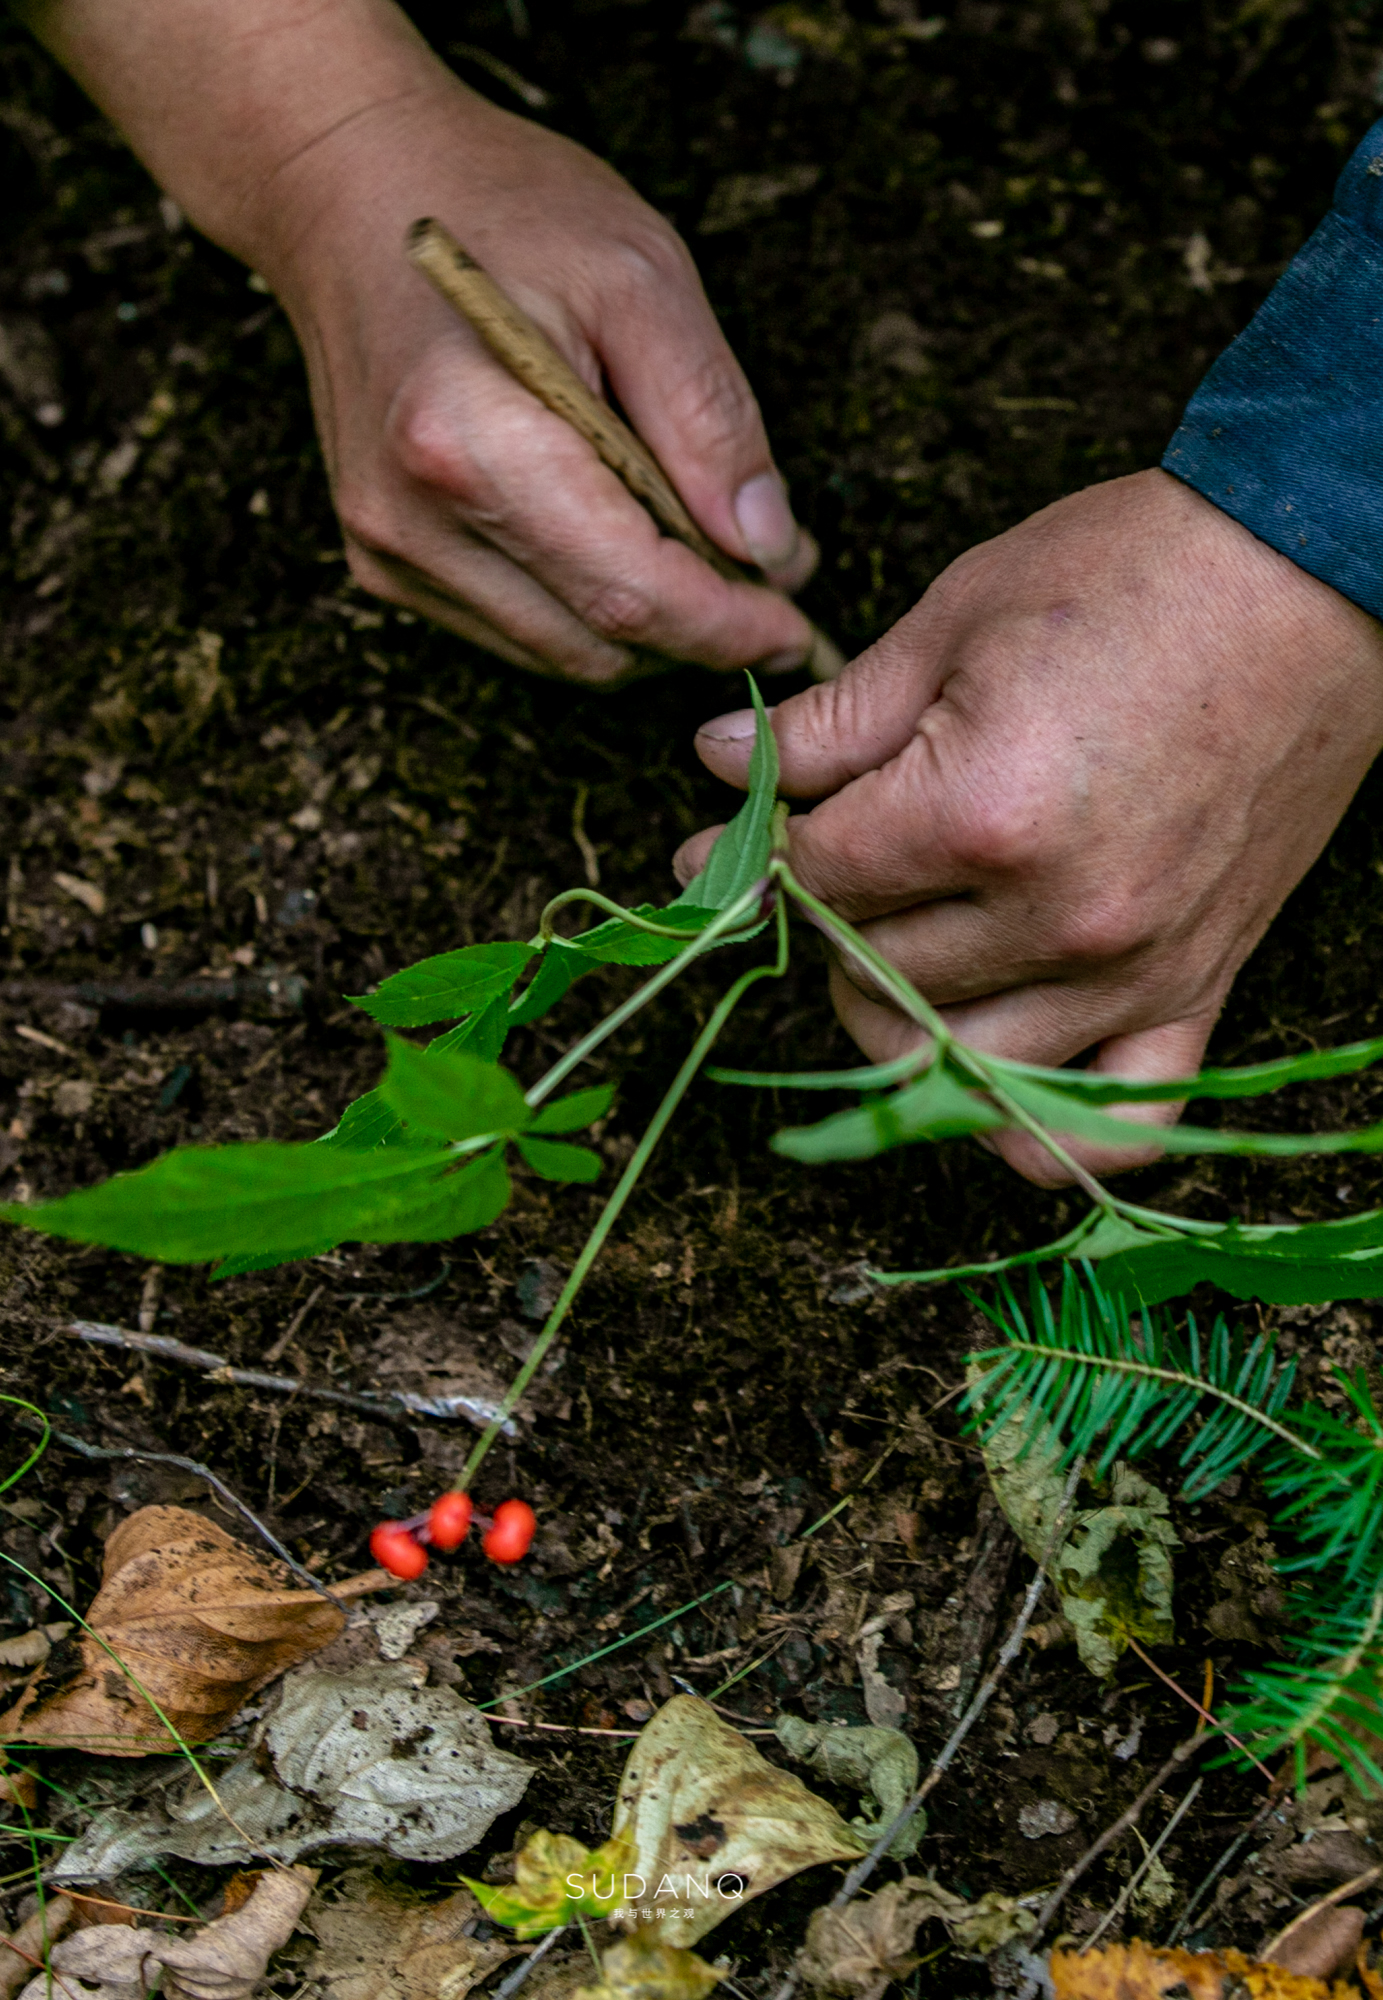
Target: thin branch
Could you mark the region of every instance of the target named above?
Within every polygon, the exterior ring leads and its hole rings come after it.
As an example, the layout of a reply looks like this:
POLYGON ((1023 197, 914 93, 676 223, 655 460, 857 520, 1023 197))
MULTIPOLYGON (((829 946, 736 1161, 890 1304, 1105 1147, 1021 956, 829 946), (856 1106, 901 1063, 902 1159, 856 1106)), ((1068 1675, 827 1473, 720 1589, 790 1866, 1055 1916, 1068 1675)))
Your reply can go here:
POLYGON ((1132 1875, 1096 1929, 1081 1947, 1082 1954, 1094 1947, 1112 1924, 1116 1921, 1144 1878, 1156 1862, 1161 1852, 1203 1788, 1203 1779, 1196 1778, 1153 1845, 1145 1854, 1143 1861, 1132 1875))
POLYGON ((1024 1942, 1031 1949, 1048 1927, 1074 1885, 1109 1847, 1136 1823, 1142 1812, 1166 1781, 1198 1750, 1216 1738, 1208 1731, 1199 1731, 1178 1744, 1164 1764, 1125 1810, 1064 1873, 1038 1913, 1036 1929, 1024 1942))
MULTIPOLYGON (((51 1434, 53 1441, 89 1459, 160 1464, 188 1472, 205 1481, 262 1539, 294 1576, 344 1614, 349 1609, 325 1584, 294 1558, 267 1526, 225 1483, 206 1466, 182 1455, 161 1453, 127 1447, 106 1447, 94 1445, 54 1429, 51 1434)), ((30 1431, 39 1426, 31 1419, 21 1417, 15 1420, 30 1431)))
POLYGON ((1294 1917, 1258 1954, 1262 1960, 1272 1961, 1285 1942, 1318 1915, 1375 1882, 1383 1873, 1383 1864, 1377 1864, 1321 1897, 1294 1917))
POLYGON ((505 1978, 494 1990, 491 2000, 513 2000, 536 1966, 565 1934, 567 1926, 561 1926, 549 1932, 536 1947, 505 1978))
POLYGON ((1165 1948, 1170 1949, 1180 1942, 1195 1914, 1216 1882, 1238 1857, 1253 1838, 1268 1815, 1278 1807, 1286 1781, 1285 1776, 1275 1780, 1273 1789, 1249 1822, 1228 1846, 1192 1895, 1166 1942, 1165 1948))
MULTIPOLYGON (((1009 1665, 1019 1652, 1046 1583, 1046 1569, 1059 1544, 1065 1519, 1085 1462, 1082 1458, 1071 1468, 1047 1543, 1014 1624, 994 1664, 916 1791, 884 1829, 867 1855, 849 1870, 828 1907, 838 1911, 850 1903, 899 1836, 908 1827, 957 1754, 987 1706, 1009 1665)), ((772 2000, 793 2000, 801 1974, 800 1954, 779 1986, 772 2000)))
MULTIPOLYGON (((499 1406, 491 1399, 462 1395, 428 1397, 401 1391, 382 1395, 348 1392, 315 1387, 293 1377, 235 1367, 213 1352, 187 1346, 169 1336, 134 1332, 111 1324, 76 1320, 64 1323, 65 1329, 87 1342, 149 1353, 171 1362, 206 1370, 218 1381, 268 1392, 301 1396, 348 1409, 383 1423, 411 1425, 411 1419, 465 1420, 480 1430, 493 1421, 499 1406)), ((517 1437, 517 1425, 506 1419, 503 1435, 517 1437)))

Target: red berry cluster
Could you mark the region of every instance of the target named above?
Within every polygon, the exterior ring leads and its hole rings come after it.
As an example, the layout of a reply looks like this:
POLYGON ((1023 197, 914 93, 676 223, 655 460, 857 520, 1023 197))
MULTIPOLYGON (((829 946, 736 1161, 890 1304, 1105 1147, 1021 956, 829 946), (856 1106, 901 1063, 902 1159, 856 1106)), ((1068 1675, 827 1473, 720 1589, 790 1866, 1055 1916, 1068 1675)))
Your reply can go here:
POLYGON ((529 1504, 517 1499, 506 1500, 497 1507, 493 1518, 475 1514, 469 1494, 455 1490, 442 1494, 426 1512, 406 1520, 381 1522, 371 1533, 369 1550, 378 1564, 400 1580, 415 1580, 428 1566, 428 1545, 450 1554, 466 1539, 472 1520, 483 1530, 482 1550, 492 1561, 506 1565, 516 1563, 528 1553, 536 1530, 536 1517, 529 1504))

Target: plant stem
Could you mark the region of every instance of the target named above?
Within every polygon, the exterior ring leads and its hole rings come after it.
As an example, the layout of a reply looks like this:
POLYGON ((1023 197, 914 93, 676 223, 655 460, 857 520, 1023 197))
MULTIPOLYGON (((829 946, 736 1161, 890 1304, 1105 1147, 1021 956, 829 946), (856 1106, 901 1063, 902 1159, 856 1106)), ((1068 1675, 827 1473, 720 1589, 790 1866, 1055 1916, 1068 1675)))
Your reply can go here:
POLYGON ((535 1109, 578 1064, 702 954, 757 907, 762 898, 762 885, 756 884, 701 931, 693 936, 685 949, 663 967, 625 1002, 572 1047, 525 1095, 525 1103, 535 1109))
POLYGON ((845 920, 816 898, 798 882, 786 860, 776 856, 770 863, 770 876, 776 878, 799 905, 817 920, 818 925, 829 938, 870 970, 908 1016, 932 1036, 938 1054, 943 1053, 953 1044, 954 1037, 938 1013, 897 969, 845 920))
POLYGON ((1098 1179, 1080 1164, 1047 1129, 1006 1092, 995 1075, 993 1067, 967 1045, 955 1044, 957 1058, 984 1087, 996 1105, 1012 1122, 1035 1138, 1064 1169, 1094 1204, 1109 1215, 1116 1214, 1114 1198, 1098 1179))
POLYGON ((638 915, 597 890, 587 887, 574 887, 553 897, 543 910, 538 931, 533 941, 535 945, 544 946, 553 941, 552 919, 560 909, 579 902, 595 906, 639 931, 656 936, 688 940, 696 934, 692 928, 667 925, 638 915))
MULTIPOLYGON (((527 1358, 503 1398, 492 1421, 473 1448, 457 1481, 457 1488, 465 1491, 546 1355, 575 1298, 676 1109, 736 1005, 750 987, 765 977, 781 977, 788 966, 788 935, 784 902, 779 896, 777 909, 778 951, 773 963, 754 967, 742 974, 722 997, 673 1080, 591 1232, 562 1291, 527 1358)), ((721 916, 721 926, 727 929, 744 909, 756 906, 763 892, 758 884, 721 916)), ((692 954, 684 953, 665 970, 669 975, 681 967, 692 954)), ((698 939, 699 945, 710 939, 717 926, 713 924, 698 939)), ((658 982, 652 980, 641 995, 647 998, 658 982)), ((549 1086, 561 1065, 542 1081, 549 1086)))

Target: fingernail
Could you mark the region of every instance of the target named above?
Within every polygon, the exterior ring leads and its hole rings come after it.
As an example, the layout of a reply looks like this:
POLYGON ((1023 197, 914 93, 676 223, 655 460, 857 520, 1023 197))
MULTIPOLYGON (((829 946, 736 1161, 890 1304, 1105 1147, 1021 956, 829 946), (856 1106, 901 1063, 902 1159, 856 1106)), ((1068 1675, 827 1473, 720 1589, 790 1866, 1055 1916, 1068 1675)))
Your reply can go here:
POLYGON ((760 566, 770 568, 785 564, 797 550, 798 531, 782 480, 776 472, 769 471, 756 476, 742 485, 735 497, 734 508, 736 519, 749 553, 760 566))
POLYGON ((758 663, 759 670, 768 676, 785 674, 803 668, 809 656, 809 648, 800 646, 782 650, 767 657, 758 663))
POLYGON ((752 709, 743 709, 713 719, 702 726, 696 734, 718 742, 740 741, 754 738, 756 728, 755 713, 752 709))

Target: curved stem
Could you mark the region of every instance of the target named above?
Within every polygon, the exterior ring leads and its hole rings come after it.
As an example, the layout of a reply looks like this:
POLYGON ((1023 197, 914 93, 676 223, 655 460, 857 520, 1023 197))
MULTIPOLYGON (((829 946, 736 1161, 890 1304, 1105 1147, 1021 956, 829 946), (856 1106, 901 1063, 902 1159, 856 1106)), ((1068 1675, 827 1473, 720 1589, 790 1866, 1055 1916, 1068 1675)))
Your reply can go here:
POLYGON ((666 925, 638 915, 596 890, 584 887, 576 887, 560 893, 548 902, 542 913, 538 932, 532 942, 541 947, 553 940, 552 919, 560 909, 579 902, 593 906, 624 922, 636 930, 657 936, 686 940, 694 934, 689 928, 666 925))
POLYGON ((770 876, 776 878, 799 905, 816 919, 819 928, 834 942, 871 971, 905 1013, 932 1036, 939 1054, 952 1045, 954 1037, 939 1014, 897 969, 845 920, 816 898, 798 882, 786 860, 776 855, 770 864, 770 876))
MULTIPOLYGON (((778 950, 774 962, 752 968, 739 977, 720 1000, 677 1073, 587 1239, 567 1281, 524 1364, 515 1377, 491 1421, 472 1450, 457 1481, 458 1489, 467 1489, 479 1467, 548 1352, 564 1319, 670 1120, 736 1005, 750 987, 765 977, 782 977, 788 963, 788 933, 784 901, 779 895, 777 910, 778 950)), ((763 892, 757 884, 740 903, 752 896, 756 904, 763 892)), ((728 918, 741 907, 736 903, 726 914, 728 918)), ((715 926, 700 935, 704 941, 715 926)))
POLYGON ((1099 1180, 1078 1162, 1059 1140, 1007 1093, 984 1058, 964 1044, 955 1044, 955 1056, 980 1082, 997 1106, 1012 1122, 1038 1141, 1101 1210, 1112 1215, 1117 1213, 1115 1199, 1099 1180))
POLYGON ((740 924, 762 901, 763 885, 756 884, 701 931, 690 938, 686 949, 661 968, 655 975, 576 1044, 525 1094, 525 1103, 535 1109, 577 1065, 683 971, 696 958, 740 924))

